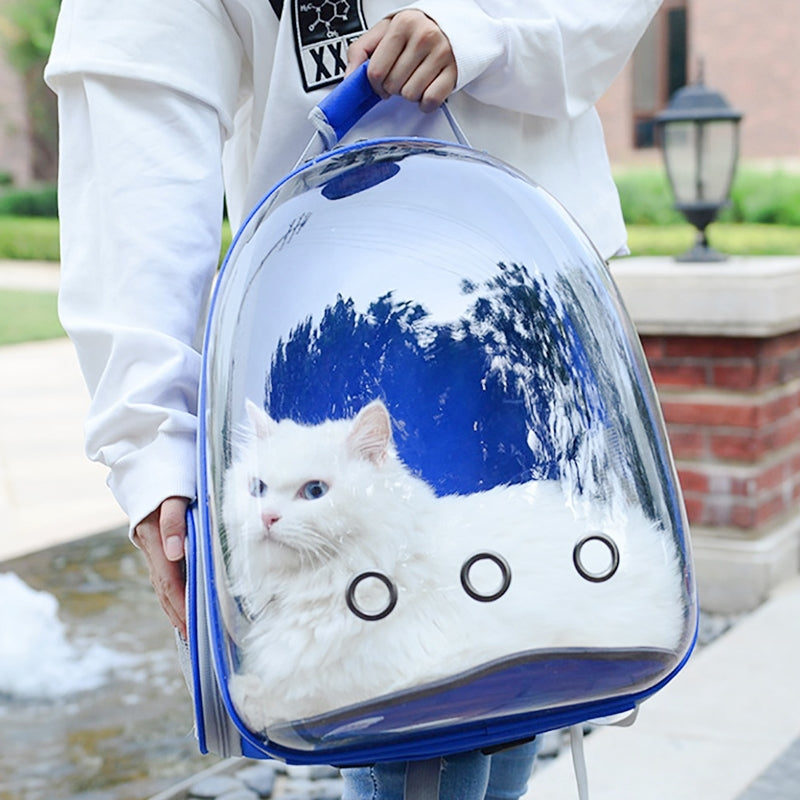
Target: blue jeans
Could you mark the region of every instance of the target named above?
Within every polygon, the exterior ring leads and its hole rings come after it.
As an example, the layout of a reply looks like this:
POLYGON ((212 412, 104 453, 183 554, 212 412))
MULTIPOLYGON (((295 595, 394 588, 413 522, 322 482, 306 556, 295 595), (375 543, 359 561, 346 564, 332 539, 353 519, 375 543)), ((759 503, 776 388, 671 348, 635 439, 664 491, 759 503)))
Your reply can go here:
MULTIPOLYGON (((538 739, 534 741, 488 755, 476 751, 444 757, 440 780, 440 800, 516 800, 525 793, 539 744, 538 739)), ((406 770, 406 762, 376 764, 371 767, 342 769, 345 782, 342 800, 403 800, 406 770)))

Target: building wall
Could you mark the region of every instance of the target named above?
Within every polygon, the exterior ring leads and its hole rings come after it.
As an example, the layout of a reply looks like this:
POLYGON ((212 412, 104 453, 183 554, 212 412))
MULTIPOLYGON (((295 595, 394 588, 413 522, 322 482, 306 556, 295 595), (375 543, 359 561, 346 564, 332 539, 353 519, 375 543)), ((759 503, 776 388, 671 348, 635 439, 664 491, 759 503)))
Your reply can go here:
MULTIPOLYGON (((776 160, 800 163, 800 94, 797 77, 800 73, 800 2, 796 0, 768 0, 764 3, 754 3, 749 0, 688 0, 688 73, 691 80, 697 79, 701 61, 706 85, 723 93, 730 104, 744 113, 741 129, 741 156, 751 160, 776 160)), ((632 139, 632 67, 630 63, 598 104, 611 160, 616 165, 650 161, 658 163, 658 154, 652 150, 634 150, 632 139)))
POLYGON ((723 92, 731 104, 744 112, 742 127, 742 155, 746 158, 800 158, 800 92, 797 87, 800 68, 800 4, 797 0, 770 0, 760 3, 743 0, 691 0, 689 7, 689 49, 695 62, 702 59, 707 85, 723 92))
POLYGON ((658 165, 662 163, 661 155, 657 148, 636 149, 633 145, 633 123, 632 92, 633 70, 631 62, 628 62, 622 73, 598 102, 597 107, 602 122, 608 153, 613 166, 617 167, 624 166, 658 165))
POLYGON ((8 63, 2 48, 0 46, 0 173, 6 172, 12 174, 15 185, 25 185, 31 181, 31 152, 28 139, 23 85, 21 79, 8 63))
POLYGON ((622 73, 600 100, 597 107, 602 121, 606 142, 607 149, 612 162, 626 161, 639 155, 632 149, 632 67, 629 61, 622 73))

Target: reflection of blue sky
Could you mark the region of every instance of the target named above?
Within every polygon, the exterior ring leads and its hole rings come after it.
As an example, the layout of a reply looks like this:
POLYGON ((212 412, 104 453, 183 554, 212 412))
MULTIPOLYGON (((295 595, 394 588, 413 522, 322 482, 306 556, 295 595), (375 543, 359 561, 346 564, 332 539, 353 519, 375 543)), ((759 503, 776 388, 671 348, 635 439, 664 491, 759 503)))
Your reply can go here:
MULTIPOLYGON (((462 280, 481 283, 493 274, 499 261, 551 265, 566 227, 559 213, 543 202, 539 191, 495 168, 471 163, 468 168, 440 157, 433 159, 405 159, 397 176, 362 193, 334 201, 323 199, 315 189, 303 192, 273 210, 237 258, 236 271, 249 270, 249 261, 257 271, 247 325, 260 353, 269 353, 297 324, 310 316, 318 324, 322 310, 338 297, 352 298, 357 309, 364 312, 375 299, 391 291, 395 301, 409 300, 424 306, 433 324, 457 321, 473 301, 460 292, 462 280), (302 227, 281 246, 274 248, 296 219, 307 217, 302 227), (254 263, 275 248, 260 268, 254 263)), ((260 390, 256 379, 251 388, 256 398, 260 390)))

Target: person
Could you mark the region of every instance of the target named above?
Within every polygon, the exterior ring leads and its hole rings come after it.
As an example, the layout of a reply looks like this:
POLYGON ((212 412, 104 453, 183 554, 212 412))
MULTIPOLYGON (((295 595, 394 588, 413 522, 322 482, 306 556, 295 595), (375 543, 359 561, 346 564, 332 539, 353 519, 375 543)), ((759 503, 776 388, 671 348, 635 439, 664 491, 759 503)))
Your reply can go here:
MULTIPOLYGON (((173 627, 186 634, 183 566, 186 507, 196 493, 195 437, 201 330, 218 259, 224 206, 235 230, 262 195, 295 165, 311 135, 307 113, 344 74, 369 59, 369 81, 383 100, 350 135, 362 138, 392 134, 452 137, 436 110, 445 99, 471 143, 520 169, 557 197, 583 227, 605 258, 625 250, 625 232, 595 103, 623 67, 661 0, 626 0, 511 3, 506 0, 420 0, 404 5, 387 0, 262 0, 63 0, 45 79, 58 96, 60 128, 61 322, 73 341, 92 398, 86 426, 86 453, 109 467, 109 486, 130 520, 131 537, 146 558, 155 592, 173 627)), ((492 758, 475 753, 449 775, 464 777, 473 794, 451 788, 459 798, 490 796, 499 773, 516 776, 505 797, 522 794, 535 744, 492 758), (509 767, 516 754, 524 766, 509 767)), ((348 774, 348 797, 396 797, 396 771, 387 765, 348 774)))

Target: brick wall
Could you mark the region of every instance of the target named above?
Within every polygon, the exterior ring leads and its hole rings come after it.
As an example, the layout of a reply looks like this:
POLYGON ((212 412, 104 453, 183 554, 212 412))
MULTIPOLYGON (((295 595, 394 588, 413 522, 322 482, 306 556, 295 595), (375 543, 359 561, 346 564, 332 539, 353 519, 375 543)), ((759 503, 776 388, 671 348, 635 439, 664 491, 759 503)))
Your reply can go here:
POLYGON ((800 332, 765 339, 725 337, 643 336, 643 344, 660 396, 691 524, 710 528, 723 528, 729 533, 750 538, 800 508, 800 332))
POLYGON ((735 613, 752 609, 767 598, 774 587, 800 572, 800 257, 733 258, 718 264, 686 263, 655 257, 612 260, 612 273, 640 337, 659 396, 690 522, 701 606, 708 610, 735 613))

